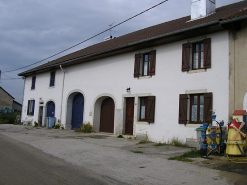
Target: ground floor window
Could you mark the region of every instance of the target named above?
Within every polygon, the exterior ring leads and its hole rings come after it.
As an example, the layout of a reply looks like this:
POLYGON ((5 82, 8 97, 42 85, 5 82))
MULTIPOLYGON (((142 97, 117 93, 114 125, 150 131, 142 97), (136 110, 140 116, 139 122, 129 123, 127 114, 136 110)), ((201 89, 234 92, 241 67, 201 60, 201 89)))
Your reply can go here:
POLYGON ((33 116, 34 115, 35 101, 36 100, 28 100, 28 104, 27 115, 29 115, 33 116))
POLYGON ((146 97, 140 97, 139 100, 139 121, 145 121, 150 123, 154 123, 155 106, 155 96, 148 96, 146 97))
POLYGON ((212 111, 211 113, 212 107, 212 93, 206 93, 202 94, 180 94, 179 99, 179 123, 181 124, 194 123, 200 123, 200 124, 204 122, 209 123, 211 123, 211 117, 212 111))

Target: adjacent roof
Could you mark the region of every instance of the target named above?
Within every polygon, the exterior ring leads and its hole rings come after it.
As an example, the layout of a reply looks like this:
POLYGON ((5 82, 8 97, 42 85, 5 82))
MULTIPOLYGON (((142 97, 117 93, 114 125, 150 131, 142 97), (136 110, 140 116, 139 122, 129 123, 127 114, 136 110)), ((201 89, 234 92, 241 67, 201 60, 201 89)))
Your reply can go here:
POLYGON ((0 90, 1 89, 11 97, 14 99, 16 99, 12 96, 5 90, 0 86, 0 90))
POLYGON ((244 110, 235 110, 233 114, 234 115, 244 115, 246 111, 244 110))
POLYGON ((194 30, 199 28, 211 26, 216 24, 219 25, 229 22, 247 18, 247 1, 242 1, 240 2, 221 7, 216 9, 215 13, 213 13, 205 17, 199 19, 193 20, 188 16, 178 19, 170 21, 160 24, 143 29, 106 41, 96 44, 72 53, 39 66, 21 73, 20 72, 19 76, 29 76, 32 72, 36 72, 66 63, 68 66, 68 62, 71 65, 75 64, 75 60, 76 61, 87 58, 87 61, 95 59, 93 57, 97 55, 104 57, 104 54, 118 50, 136 45, 141 43, 148 42, 152 40, 159 39, 166 37, 170 37, 173 35, 191 30, 194 30))

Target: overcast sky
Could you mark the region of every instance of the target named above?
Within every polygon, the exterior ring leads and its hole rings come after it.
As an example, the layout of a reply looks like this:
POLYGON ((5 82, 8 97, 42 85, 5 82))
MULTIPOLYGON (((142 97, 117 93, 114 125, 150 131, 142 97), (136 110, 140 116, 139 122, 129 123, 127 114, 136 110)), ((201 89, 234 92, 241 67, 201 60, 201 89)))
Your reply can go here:
MULTIPOLYGON (((116 24, 156 4, 162 2, 162 0, 40 0, 0 0, 0 69, 2 72, 22 67, 41 60, 63 50, 84 40, 108 28, 110 24, 114 22, 116 24)), ((170 0, 157 7, 125 23, 118 27, 114 28, 112 34, 116 37, 147 27, 174 19, 190 15, 190 8, 191 0, 170 0)), ((23 89, 24 82, 22 79, 14 80, 7 80, 9 77, 14 78, 18 78, 17 74, 30 68, 26 68, 21 70, 9 73, 3 73, 1 79, 0 85, 15 98, 18 102, 22 103, 23 89)), ((86 47, 95 43, 102 42, 105 37, 109 36, 109 31, 98 37, 76 47, 62 54, 61 56, 86 47)), ((218 7, 240 1, 242 0, 216 0, 216 7, 218 7)), ((49 61, 59 57, 58 55, 49 61)))

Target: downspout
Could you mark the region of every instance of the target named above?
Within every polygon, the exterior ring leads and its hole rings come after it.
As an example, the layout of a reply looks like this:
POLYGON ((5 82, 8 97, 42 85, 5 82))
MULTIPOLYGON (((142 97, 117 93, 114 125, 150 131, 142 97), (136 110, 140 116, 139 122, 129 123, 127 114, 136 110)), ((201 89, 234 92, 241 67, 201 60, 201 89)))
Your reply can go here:
POLYGON ((24 80, 23 95, 22 102, 22 107, 21 118, 22 120, 22 116, 24 113, 24 108, 25 110, 24 106, 25 108, 24 103, 24 96, 25 98, 24 94, 25 96, 25 92, 26 78, 24 77, 22 77, 24 80))
MULTIPOLYGON (((61 99, 60 112, 60 125, 61 125, 62 111, 63 98, 64 86, 65 76, 65 72, 60 64, 60 68, 63 73, 63 77, 62 90, 61 99)), ((65 124, 64 127, 65 129, 65 124)))

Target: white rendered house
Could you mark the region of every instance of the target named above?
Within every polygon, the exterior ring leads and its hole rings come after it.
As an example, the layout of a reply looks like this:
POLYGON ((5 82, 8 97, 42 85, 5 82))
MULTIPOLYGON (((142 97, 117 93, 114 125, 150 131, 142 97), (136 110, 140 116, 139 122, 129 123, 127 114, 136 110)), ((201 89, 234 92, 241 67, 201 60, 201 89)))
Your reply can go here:
MULTIPOLYGON (((54 117, 67 129, 78 128, 82 123, 90 122, 96 132, 107 132, 115 135, 146 136, 150 141, 163 142, 176 137, 183 140, 187 138, 197 138, 194 130, 204 122, 211 122, 211 109, 216 110, 217 118, 228 122, 232 113, 236 109, 243 109, 244 97, 247 91, 247 83, 244 79, 247 56, 247 28, 246 24, 247 16, 247 2, 244 1, 216 9, 214 4, 206 7, 211 9, 204 14, 194 14, 192 7, 193 19, 189 16, 150 27, 116 38, 99 43, 57 59, 19 74, 25 77, 24 97, 23 101, 22 120, 29 116, 44 126, 46 116, 54 117)), ((203 2, 208 3, 209 0, 203 2)))

